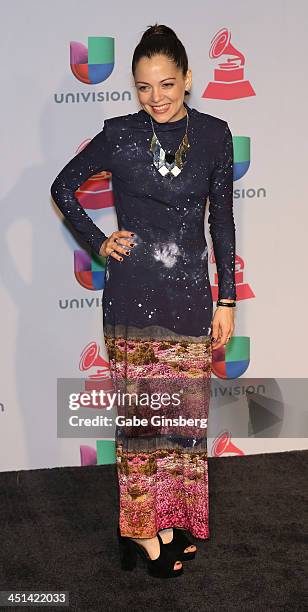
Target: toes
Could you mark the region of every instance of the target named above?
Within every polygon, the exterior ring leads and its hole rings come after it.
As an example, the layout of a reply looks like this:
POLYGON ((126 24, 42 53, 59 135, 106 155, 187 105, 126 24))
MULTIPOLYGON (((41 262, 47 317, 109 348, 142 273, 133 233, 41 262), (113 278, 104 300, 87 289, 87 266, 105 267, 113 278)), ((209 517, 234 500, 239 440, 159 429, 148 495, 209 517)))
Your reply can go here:
POLYGON ((182 563, 180 561, 176 561, 175 566, 174 564, 174 569, 177 570, 181 568, 182 567, 182 563))
POLYGON ((186 548, 184 552, 186 553, 187 552, 195 552, 196 550, 196 546, 194 545, 189 546, 188 548, 186 548))

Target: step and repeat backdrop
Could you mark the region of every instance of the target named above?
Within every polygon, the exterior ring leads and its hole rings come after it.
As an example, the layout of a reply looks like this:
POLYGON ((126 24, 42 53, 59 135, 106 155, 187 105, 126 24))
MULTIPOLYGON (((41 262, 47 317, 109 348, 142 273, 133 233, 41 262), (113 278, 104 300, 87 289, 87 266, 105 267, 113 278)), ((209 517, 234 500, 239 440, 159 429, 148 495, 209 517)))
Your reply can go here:
MULTIPOLYGON (((174 29, 185 46, 193 74, 193 88, 186 101, 190 106, 228 121, 233 136, 234 154, 234 214, 236 226, 236 283, 238 300, 234 338, 213 360, 212 398, 208 428, 208 453, 214 457, 308 448, 307 389, 306 255, 308 210, 306 197, 307 125, 306 33, 308 13, 306 2, 222 2, 217 6, 208 0, 181 5, 150 6, 141 0, 125 3, 116 0, 107 6, 96 0, 52 1, 2 1, 2 44, 3 50, 1 131, 3 143, 1 194, 0 292, 1 304, 0 470, 111 463, 115 461, 114 434, 98 419, 97 426, 78 428, 78 408, 64 406, 67 388, 73 391, 108 388, 109 366, 103 334, 102 300, 105 276, 105 258, 94 256, 71 230, 50 197, 50 187, 59 170, 101 130, 105 119, 140 110, 131 73, 131 56, 144 30, 157 21, 174 29), (75 420, 69 421, 69 409, 75 420)), ((107 171, 91 177, 75 194, 83 208, 106 234, 118 229, 112 187, 112 177, 107 171)), ((213 249, 207 225, 207 212, 205 222, 213 300, 217 298, 218 280, 213 249)))

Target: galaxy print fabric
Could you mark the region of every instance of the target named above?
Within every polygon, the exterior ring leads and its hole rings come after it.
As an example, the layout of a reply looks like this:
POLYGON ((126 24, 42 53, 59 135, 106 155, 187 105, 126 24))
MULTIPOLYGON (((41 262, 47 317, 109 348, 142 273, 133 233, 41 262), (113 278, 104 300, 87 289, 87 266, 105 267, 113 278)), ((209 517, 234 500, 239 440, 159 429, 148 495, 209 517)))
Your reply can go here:
MULTIPOLYGON (((207 429, 199 424, 208 418, 211 370, 211 328, 213 305, 208 269, 208 247, 204 232, 204 221, 206 202, 209 196, 209 223, 219 279, 219 298, 235 298, 235 228, 233 214, 233 152, 232 137, 228 124, 222 120, 191 108, 185 104, 189 116, 188 139, 190 144, 181 174, 173 178, 163 177, 154 166, 150 146, 153 133, 149 115, 143 111, 106 120, 102 131, 76 156, 66 165, 56 178, 51 188, 52 195, 59 208, 85 241, 97 254, 106 237, 80 206, 74 193, 90 176, 102 170, 111 170, 118 228, 135 232, 131 254, 120 262, 111 256, 107 258, 105 285, 102 299, 105 344, 109 356, 110 372, 115 390, 134 393, 183 393, 180 407, 162 407, 158 412, 163 418, 183 417, 188 422, 185 426, 168 425, 163 419, 159 426, 150 423, 154 410, 127 403, 117 409, 125 419, 141 413, 148 417, 148 427, 118 426, 116 433, 117 467, 120 495, 120 511, 119 522, 122 535, 134 537, 154 537, 159 529, 175 526, 185 528, 198 538, 209 538, 208 506, 207 429)), ((175 153, 185 134, 187 118, 162 124, 153 119, 154 129, 165 152, 175 153)))

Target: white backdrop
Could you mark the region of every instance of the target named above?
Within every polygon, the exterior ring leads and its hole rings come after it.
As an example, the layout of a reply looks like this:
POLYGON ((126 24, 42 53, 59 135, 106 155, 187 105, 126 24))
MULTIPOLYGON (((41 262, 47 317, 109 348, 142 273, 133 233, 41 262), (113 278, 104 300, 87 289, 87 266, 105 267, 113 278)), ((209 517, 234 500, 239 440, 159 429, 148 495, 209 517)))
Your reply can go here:
MULTIPOLYGON (((186 101, 191 106, 227 120, 233 134, 236 160, 238 138, 250 138, 250 165, 234 184, 234 209, 237 232, 238 288, 241 297, 237 305, 235 338, 247 337, 251 348, 243 377, 269 380, 307 377, 306 250, 308 214, 305 193, 307 170, 307 84, 306 73, 308 8, 304 0, 293 3, 280 0, 258 3, 242 0, 231 3, 223 0, 216 9, 209 0, 153 8, 142 0, 126 3, 116 0, 106 10, 99 0, 56 0, 52 2, 7 0, 2 2, 2 44, 3 48, 1 133, 3 142, 1 193, 1 347, 0 434, 1 470, 25 469, 80 464, 80 447, 84 445, 95 460, 96 439, 57 438, 57 378, 76 378, 88 375, 79 369, 80 355, 89 342, 96 342, 102 359, 108 358, 103 341, 101 301, 102 289, 93 290, 82 285, 74 273, 74 250, 82 248, 66 227, 50 196, 50 186, 58 172, 85 142, 101 130, 105 118, 139 110, 131 74, 131 54, 146 27, 156 22, 172 26, 185 45, 193 75, 192 95, 186 101), (214 80, 214 69, 233 53, 213 59, 208 55, 212 39, 223 27, 231 33, 231 43, 245 58, 244 77, 251 85, 256 95, 232 99, 202 97, 208 83, 214 80), (88 46, 88 36, 115 37, 115 66, 109 77, 98 84, 84 84, 73 73, 70 66, 70 41, 76 41, 88 46)), ((256 435, 232 439, 232 422, 225 437, 235 445, 234 451, 245 454, 307 448, 307 440, 299 426, 303 415, 294 424, 294 412, 284 406, 279 413, 279 435, 256 435), (292 436, 288 433, 293 422, 292 436)), ((102 208, 86 210, 107 234, 117 229, 115 211, 106 194, 100 195, 102 208)), ((209 455, 218 456, 232 450, 230 446, 211 443, 225 431, 213 404, 209 433, 209 455)), ((209 268, 212 285, 215 291, 215 265, 212 261, 209 268)))

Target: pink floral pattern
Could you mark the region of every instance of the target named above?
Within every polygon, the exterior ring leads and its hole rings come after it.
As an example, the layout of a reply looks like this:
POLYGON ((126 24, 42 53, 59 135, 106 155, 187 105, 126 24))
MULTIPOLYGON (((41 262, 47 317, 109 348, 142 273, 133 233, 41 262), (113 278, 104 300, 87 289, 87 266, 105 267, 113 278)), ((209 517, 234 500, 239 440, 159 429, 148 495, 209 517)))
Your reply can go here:
MULTIPOLYGON (((119 524, 122 536, 149 538, 155 536, 159 530, 169 527, 180 527, 190 531, 195 537, 205 539, 209 537, 209 519, 207 441, 207 429, 196 425, 175 426, 163 424, 159 426, 136 427, 122 426, 117 428, 116 440, 117 466, 120 500, 119 524)), ((163 416, 175 418, 181 416, 185 419, 207 419, 210 397, 210 385, 212 352, 210 336, 196 337, 180 336, 158 327, 140 329, 116 326, 105 329, 105 341, 109 356, 111 375, 117 389, 132 393, 149 392, 173 393, 182 389, 182 406, 172 406, 165 410, 163 416)), ((131 419, 133 415, 148 418, 155 413, 162 416, 160 409, 153 411, 150 406, 126 405, 118 407, 118 414, 131 419)))

